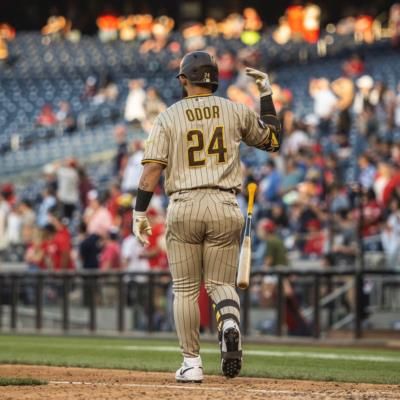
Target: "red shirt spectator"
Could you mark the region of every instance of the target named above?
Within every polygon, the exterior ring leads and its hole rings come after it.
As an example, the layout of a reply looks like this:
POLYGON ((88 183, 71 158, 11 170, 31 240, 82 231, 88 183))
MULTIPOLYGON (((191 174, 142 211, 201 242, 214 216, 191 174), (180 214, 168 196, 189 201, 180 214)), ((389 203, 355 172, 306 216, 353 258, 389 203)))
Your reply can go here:
POLYGON ((119 244, 116 240, 116 238, 113 238, 113 233, 110 234, 110 239, 107 240, 103 249, 100 255, 100 270, 116 270, 121 268, 121 249, 119 244))
POLYGON ((37 124, 44 127, 47 127, 55 125, 57 123, 57 119, 51 105, 48 104, 43 106, 40 113, 37 118, 37 124))
POLYGON ((71 240, 71 236, 69 231, 66 226, 62 226, 57 229, 53 237, 51 238, 44 244, 45 252, 49 257, 51 266, 54 271, 70 270, 74 270, 74 264, 71 255, 72 247, 71 240))

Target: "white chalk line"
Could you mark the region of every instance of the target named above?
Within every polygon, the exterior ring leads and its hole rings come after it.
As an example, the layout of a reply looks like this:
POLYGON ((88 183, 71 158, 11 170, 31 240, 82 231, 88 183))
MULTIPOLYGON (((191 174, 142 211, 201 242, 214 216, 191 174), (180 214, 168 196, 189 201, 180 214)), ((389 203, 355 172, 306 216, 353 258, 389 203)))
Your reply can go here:
MULTIPOLYGON (((244 349, 244 354, 250 356, 273 357, 303 358, 333 360, 357 361, 376 362, 381 362, 400 363, 400 357, 365 355, 353 355, 329 353, 310 352, 290 351, 264 350, 248 350, 244 349)), ((173 346, 137 346, 133 345, 131 346, 106 346, 103 348, 112 349, 116 349, 118 348, 129 351, 174 352, 180 352, 180 348, 173 346)), ((204 348, 200 350, 202 354, 219 354, 219 350, 217 349, 204 348)))
MULTIPOLYGON (((225 386, 216 387, 214 386, 205 386, 202 384, 183 384, 179 385, 159 384, 126 383, 110 383, 98 382, 72 381, 50 381, 49 385, 64 385, 87 386, 98 386, 135 388, 158 389, 163 389, 195 391, 221 392, 225 392, 229 389, 225 386)), ((275 395, 287 395, 296 397, 303 396, 307 398, 316 397, 320 399, 322 394, 324 399, 333 399, 342 394, 339 393, 328 393, 334 390, 333 389, 328 391, 313 392, 307 391, 301 392, 296 389, 292 390, 260 389, 248 389, 235 386, 234 389, 235 393, 239 392, 275 395)), ((395 394, 391 392, 376 390, 378 391, 358 391, 356 395, 365 396, 383 395, 389 398, 395 394)))

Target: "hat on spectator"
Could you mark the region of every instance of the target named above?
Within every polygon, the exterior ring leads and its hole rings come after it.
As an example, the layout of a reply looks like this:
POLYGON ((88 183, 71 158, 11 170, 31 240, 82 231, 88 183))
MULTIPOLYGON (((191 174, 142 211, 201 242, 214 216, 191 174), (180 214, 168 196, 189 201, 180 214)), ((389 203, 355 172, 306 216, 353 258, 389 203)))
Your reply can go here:
POLYGON ((356 80, 356 84, 358 88, 363 89, 372 89, 373 85, 374 85, 374 81, 372 77, 368 75, 364 75, 362 76, 356 80))
POLYGON ((127 207, 132 207, 132 203, 133 199, 132 195, 128 193, 125 193, 117 197, 117 203, 120 207, 124 207, 129 208, 127 207))
POLYGON ((97 190, 90 190, 87 195, 88 200, 94 200, 98 199, 98 194, 97 190))
POLYGON ((275 232, 276 228, 276 227, 275 223, 271 220, 269 219, 265 219, 261 224, 261 229, 267 233, 271 233, 275 232))

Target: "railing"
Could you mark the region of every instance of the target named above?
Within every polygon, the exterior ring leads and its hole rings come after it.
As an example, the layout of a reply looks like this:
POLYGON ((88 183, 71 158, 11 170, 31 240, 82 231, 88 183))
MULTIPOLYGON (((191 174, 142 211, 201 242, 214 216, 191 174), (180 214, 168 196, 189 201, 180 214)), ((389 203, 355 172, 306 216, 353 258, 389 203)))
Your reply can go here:
MULTIPOLYGON (((169 272, 150 272, 146 273, 85 271, 52 273, 48 272, 0 272, 0 330, 4 329, 3 324, 4 305, 9 305, 9 329, 18 331, 18 317, 22 308, 19 304, 21 286, 29 287, 33 294, 34 320, 35 329, 39 331, 43 328, 44 312, 44 289, 50 282, 56 285, 60 297, 57 305, 61 310, 60 324, 63 332, 68 332, 71 328, 71 302, 70 297, 71 289, 77 280, 82 280, 86 299, 86 306, 89 310, 87 324, 88 329, 93 332, 97 331, 97 308, 96 294, 100 283, 111 278, 112 282, 104 282, 116 288, 116 322, 115 331, 122 332, 126 331, 125 311, 127 307, 127 290, 129 285, 133 284, 145 288, 145 298, 142 298, 146 306, 148 332, 154 332, 153 318, 155 310, 154 299, 154 291, 157 286, 168 286, 171 282, 169 272), (138 283, 134 280, 140 277, 146 277, 148 282, 138 283)), ((312 317, 312 336, 319 339, 321 335, 321 310, 349 288, 354 289, 354 315, 353 338, 361 338, 363 334, 363 306, 362 302, 363 282, 366 277, 400 277, 400 271, 379 270, 333 269, 327 270, 282 268, 278 268, 270 271, 253 272, 251 279, 255 280, 267 276, 277 276, 275 309, 276 315, 276 322, 275 335, 283 336, 285 294, 284 293, 284 280, 290 277, 294 277, 311 279, 312 292, 311 294, 312 304, 307 314, 312 317), (336 289, 332 283, 332 279, 347 277, 347 282, 336 289), (321 287, 323 283, 328 290, 326 296, 321 296, 321 287)), ((251 302, 249 290, 240 292, 242 304, 242 328, 245 335, 249 334, 251 302)), ((214 332, 214 324, 210 324, 210 330, 214 332)), ((76 323, 82 326, 82 318, 76 323)), ((333 325, 332 320, 328 327, 333 325)))

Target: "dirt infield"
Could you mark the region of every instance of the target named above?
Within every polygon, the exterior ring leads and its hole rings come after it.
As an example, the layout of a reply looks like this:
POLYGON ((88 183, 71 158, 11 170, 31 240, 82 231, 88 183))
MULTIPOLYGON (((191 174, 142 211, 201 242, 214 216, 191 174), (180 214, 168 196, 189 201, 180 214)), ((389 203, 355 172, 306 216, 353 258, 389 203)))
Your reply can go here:
POLYGON ((181 400, 186 399, 195 400, 200 399, 217 400, 277 399, 281 400, 286 399, 358 399, 400 399, 400 385, 390 385, 353 384, 345 383, 247 378, 237 378, 233 380, 227 380, 221 377, 206 376, 203 384, 176 384, 171 373, 160 373, 117 370, 112 370, 16 365, 0 365, 0 377, 26 377, 46 380, 50 384, 42 386, 8 386, 0 387, 0 399, 5 400, 73 400, 114 400, 153 399, 181 400))

